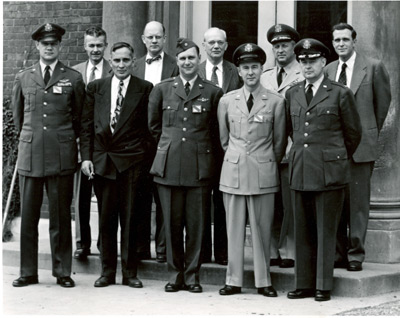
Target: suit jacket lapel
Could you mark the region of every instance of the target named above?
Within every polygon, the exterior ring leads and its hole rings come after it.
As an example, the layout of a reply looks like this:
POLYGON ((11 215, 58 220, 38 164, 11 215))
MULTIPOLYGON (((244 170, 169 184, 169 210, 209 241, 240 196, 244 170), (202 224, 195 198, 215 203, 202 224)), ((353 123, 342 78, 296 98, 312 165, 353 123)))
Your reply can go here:
POLYGON ((249 116, 249 112, 248 110, 246 98, 245 99, 244 87, 242 87, 239 91, 237 95, 235 97, 235 105, 244 115, 249 116))
POLYGON ((104 81, 102 86, 99 90, 98 94, 102 96, 102 100, 100 104, 99 102, 100 107, 99 112, 100 121, 103 127, 107 129, 107 127, 110 133, 111 133, 110 125, 110 121, 111 99, 111 83, 112 77, 109 77, 104 81))
POLYGON ((351 89, 354 95, 355 95, 363 79, 366 75, 366 70, 367 66, 364 62, 364 60, 361 56, 357 54, 356 57, 351 81, 350 85, 350 89, 351 89))
POLYGON ((201 78, 206 79, 207 79, 206 76, 206 61, 203 61, 199 66, 199 68, 198 73, 201 78))
POLYGON ((144 79, 145 75, 145 58, 146 56, 141 57, 143 58, 138 59, 135 65, 135 68, 133 73, 138 77, 144 79))
POLYGON ((46 84, 46 89, 47 89, 52 86, 59 81, 59 80, 64 78, 65 69, 62 63, 58 61, 56 65, 52 75, 47 85, 46 84))
POLYGON ((222 88, 223 92, 227 92, 230 82, 233 77, 232 75, 233 71, 232 70, 231 65, 227 64, 224 59, 223 62, 223 86, 222 88))
POLYGON ((175 94, 179 96, 181 99, 186 100, 188 97, 185 92, 182 80, 179 75, 175 80, 174 85, 173 85, 175 88, 175 94))
MULTIPOLYGON (((112 71, 112 69, 108 61, 104 59, 103 58, 103 63, 102 78, 106 77, 111 75, 112 71)), ((85 77, 86 79, 86 76, 85 77)))
MULTIPOLYGON (((202 83, 202 79, 198 76, 194 83, 192 88, 188 96, 187 95, 187 100, 191 100, 195 99, 202 94, 201 93, 201 92, 204 87, 202 83)), ((186 96, 186 93, 185 94, 186 96)))
POLYGON ((298 102, 302 107, 306 109, 308 108, 307 101, 305 95, 305 80, 304 80, 301 85, 298 85, 295 97, 298 102))
POLYGON ((40 66, 40 63, 38 63, 29 71, 34 75, 33 79, 37 84, 44 88, 45 86, 44 80, 43 77, 40 66))
MULTIPOLYGON (((267 92, 267 91, 261 87, 260 91, 258 95, 254 101, 254 103, 250 113, 249 118, 251 118, 257 113, 258 113, 260 109, 261 109, 266 105, 268 97, 267 92)), ((247 107, 247 104, 246 105, 247 107)))
POLYGON ((326 78, 325 77, 318 89, 309 106, 308 105, 308 109, 311 109, 328 97, 328 93, 327 91, 331 89, 331 85, 328 79, 326 78))
POLYGON ((165 53, 164 54, 161 79, 162 80, 172 77, 174 68, 175 68, 175 61, 172 57, 165 53))
POLYGON ((336 77, 337 70, 339 62, 337 59, 336 61, 332 62, 331 66, 328 68, 327 69, 327 74, 328 78, 334 81, 335 81, 336 77))

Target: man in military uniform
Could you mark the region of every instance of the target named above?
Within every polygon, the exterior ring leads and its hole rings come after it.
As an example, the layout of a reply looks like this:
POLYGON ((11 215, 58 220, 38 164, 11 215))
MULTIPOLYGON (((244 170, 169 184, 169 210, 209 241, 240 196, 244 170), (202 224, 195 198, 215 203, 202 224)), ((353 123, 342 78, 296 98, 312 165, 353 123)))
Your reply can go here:
POLYGON ((272 285, 270 274, 270 245, 271 231, 274 215, 274 201, 275 193, 279 191, 279 175, 278 166, 285 153, 286 142, 285 113, 285 99, 277 93, 266 89, 259 83, 266 57, 265 52, 255 44, 247 43, 238 47, 233 54, 233 59, 244 82, 244 87, 226 94, 220 101, 218 111, 218 116, 221 144, 225 152, 220 181, 220 189, 223 193, 223 197, 226 213, 226 219, 228 239, 228 267, 226 277, 226 285, 219 291, 220 295, 232 295, 241 292, 243 281, 244 249, 244 241, 247 211, 251 229, 253 250, 255 285, 259 293, 267 297, 278 297, 272 285))
POLYGON ((286 91, 287 108, 290 115, 289 132, 292 136, 293 143, 289 156, 289 179, 292 192, 292 202, 295 220, 295 282, 296 290, 289 292, 287 296, 291 299, 314 297, 316 301, 330 300, 330 290, 332 289, 336 239, 336 233, 344 200, 345 188, 350 179, 348 158, 353 154, 361 139, 361 128, 359 116, 356 108, 354 96, 348 88, 325 77, 323 71, 329 51, 324 44, 314 39, 303 39, 297 43, 294 49, 301 66, 305 80, 286 91))
POLYGON ((77 165, 77 148, 76 139, 79 133, 79 127, 85 88, 81 74, 73 69, 66 66, 58 60, 62 36, 66 31, 56 24, 48 23, 36 29, 32 36, 40 56, 40 61, 31 67, 17 74, 14 82, 12 99, 14 120, 19 136, 19 152, 17 166, 20 177, 21 207, 21 260, 20 277, 13 282, 13 286, 20 287, 38 283, 38 225, 43 197, 43 189, 45 185, 49 203, 50 239, 51 243, 53 274, 57 279, 57 283, 64 287, 74 287, 74 282, 71 278, 72 248, 70 207, 73 194, 73 180, 77 165))
MULTIPOLYGON (((300 81, 304 80, 299 64, 294 53, 294 47, 300 38, 298 32, 293 28, 284 24, 278 24, 271 27, 267 33, 267 39, 271 43, 276 63, 274 67, 266 70, 261 77, 261 84, 265 87, 279 93, 283 96, 288 89, 300 81)), ((271 240, 271 265, 278 265, 283 268, 294 267, 294 222, 290 196, 290 188, 288 182, 288 163, 287 158, 292 142, 288 137, 288 145, 286 151, 286 155, 279 166, 281 183, 280 190, 276 195, 275 214, 271 240)))
POLYGON ((214 84, 197 76, 200 59, 199 48, 195 43, 187 39, 179 38, 177 44, 176 58, 180 73, 179 77, 168 79, 156 85, 150 96, 149 103, 149 125, 150 131, 158 144, 157 151, 150 173, 154 175, 154 180, 157 184, 164 217, 167 248, 167 259, 169 275, 169 282, 165 287, 165 292, 175 292, 184 289, 194 293, 202 292, 199 277, 199 272, 201 264, 201 253, 205 222, 206 210, 210 203, 211 197, 211 186, 215 172, 215 152, 218 146, 218 133, 217 110, 219 100, 224 92, 214 84), (185 229, 186 235, 185 240, 183 234, 185 229))

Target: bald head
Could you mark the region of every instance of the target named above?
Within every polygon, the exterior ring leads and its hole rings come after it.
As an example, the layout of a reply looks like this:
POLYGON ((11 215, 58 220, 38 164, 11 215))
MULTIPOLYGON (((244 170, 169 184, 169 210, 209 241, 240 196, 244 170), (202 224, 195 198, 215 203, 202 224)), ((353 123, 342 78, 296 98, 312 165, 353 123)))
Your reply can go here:
POLYGON ((214 27, 209 29, 204 33, 204 37, 203 46, 207 54, 207 57, 210 62, 215 65, 221 62, 223 58, 225 52, 228 46, 226 35, 226 33, 224 30, 214 27))
POLYGON ((159 22, 155 21, 150 21, 152 22, 147 23, 143 31, 142 40, 146 47, 149 54, 153 57, 157 56, 162 52, 164 45, 166 36, 165 35, 165 29, 163 25, 159 22))

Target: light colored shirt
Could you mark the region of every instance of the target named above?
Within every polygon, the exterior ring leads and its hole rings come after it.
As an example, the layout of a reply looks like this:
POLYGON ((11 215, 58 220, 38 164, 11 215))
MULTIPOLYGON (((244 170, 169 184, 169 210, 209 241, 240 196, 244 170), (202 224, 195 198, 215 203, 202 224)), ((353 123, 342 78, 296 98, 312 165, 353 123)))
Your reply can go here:
POLYGON ((346 74, 346 86, 349 87, 351 82, 353 70, 354 70, 354 66, 356 57, 356 52, 354 51, 353 55, 345 62, 344 62, 339 59, 338 68, 336 74, 336 79, 334 80, 338 81, 339 79, 343 64, 346 63, 346 70, 345 68, 346 74))
POLYGON ((223 84, 223 61, 221 60, 222 61, 218 64, 216 65, 212 64, 207 58, 205 67, 206 71, 206 79, 210 81, 212 76, 214 66, 217 66, 216 74, 218 79, 218 86, 222 88, 223 84))
POLYGON ((310 84, 314 85, 312 87, 313 95, 314 97, 319 88, 324 78, 324 76, 321 76, 317 81, 313 83, 309 83, 308 80, 306 80, 305 91, 307 91, 308 87, 309 84, 310 84))
MULTIPOLYGON (((144 79, 152 83, 155 85, 161 82, 162 70, 164 56, 164 52, 160 52, 161 59, 156 60, 149 64, 145 61, 145 74, 144 79)), ((151 60, 152 56, 149 54, 147 54, 145 60, 149 59, 150 58, 151 60)))
POLYGON ((90 60, 89 60, 87 64, 86 77, 86 82, 89 83, 90 77, 93 67, 96 67, 95 74, 95 79, 100 79, 102 75, 103 69, 104 60, 102 59, 97 65, 93 65, 90 60))
MULTIPOLYGON (((113 76, 111 84, 111 102, 110 115, 112 116, 114 113, 116 108, 116 104, 118 96, 119 85, 120 81, 116 76, 113 76)), ((125 97, 127 89, 131 77, 130 75, 125 79, 123 81, 124 83, 122 91, 122 95, 125 97)))
POLYGON ((253 100, 254 102, 257 98, 260 92, 261 86, 260 84, 253 92, 249 92, 246 88, 247 87, 243 86, 243 89, 245 97, 246 103, 248 100, 251 93, 253 96, 253 100))
MULTIPOLYGON (((48 66, 50 66, 50 77, 52 76, 56 65, 58 62, 58 60, 57 60, 48 66)), ((45 75, 45 69, 47 65, 45 64, 40 60, 40 65, 42 73, 43 79, 45 75)))
POLYGON ((184 88, 186 86, 184 85, 188 82, 189 82, 190 86, 190 89, 191 91, 194 85, 194 81, 195 82, 198 76, 196 75, 194 78, 188 81, 183 78, 184 77, 180 76, 183 83, 184 88))

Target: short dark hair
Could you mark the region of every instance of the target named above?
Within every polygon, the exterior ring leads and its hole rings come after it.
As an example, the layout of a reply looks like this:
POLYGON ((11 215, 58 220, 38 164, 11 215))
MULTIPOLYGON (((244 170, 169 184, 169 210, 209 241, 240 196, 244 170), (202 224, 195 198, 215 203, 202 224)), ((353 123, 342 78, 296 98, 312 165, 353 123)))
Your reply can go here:
POLYGON ((357 35, 357 34, 353 27, 349 24, 342 22, 338 24, 337 24, 332 27, 332 37, 335 30, 343 30, 347 29, 351 31, 352 33, 352 39, 355 40, 357 35))
POLYGON ((134 54, 134 50, 132 46, 129 43, 125 42, 117 42, 113 44, 110 50, 110 54, 111 54, 117 50, 126 47, 124 48, 128 48, 130 51, 133 58, 134 54))
POLYGON ((104 36, 105 40, 105 43, 107 43, 107 36, 106 32, 102 28, 97 26, 94 26, 89 28, 85 31, 85 35, 88 35, 96 37, 104 36))

